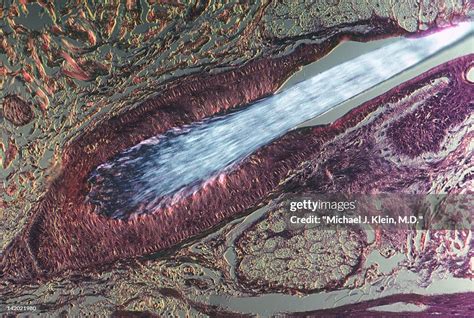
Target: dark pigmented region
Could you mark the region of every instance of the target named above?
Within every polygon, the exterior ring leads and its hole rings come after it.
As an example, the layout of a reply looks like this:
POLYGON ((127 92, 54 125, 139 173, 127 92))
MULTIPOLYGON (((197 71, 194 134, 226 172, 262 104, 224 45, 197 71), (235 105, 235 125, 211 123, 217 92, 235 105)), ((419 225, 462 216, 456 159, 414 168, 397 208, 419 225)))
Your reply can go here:
POLYGON ((4 117, 16 126, 20 126, 25 125, 32 121, 34 117, 34 115, 31 104, 27 102, 21 98, 15 95, 9 95, 4 97, 3 104, 3 113, 4 117))

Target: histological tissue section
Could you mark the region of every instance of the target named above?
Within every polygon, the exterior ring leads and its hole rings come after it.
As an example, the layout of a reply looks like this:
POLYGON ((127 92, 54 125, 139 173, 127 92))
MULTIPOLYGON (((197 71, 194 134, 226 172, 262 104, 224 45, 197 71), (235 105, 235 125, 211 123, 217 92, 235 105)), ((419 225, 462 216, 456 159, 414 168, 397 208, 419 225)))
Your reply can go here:
MULTIPOLYGON (((472 23, 472 4, 468 1, 266 1, 145 1, 77 2, 11 1, 0 6, 0 313, 63 316, 137 317, 263 315, 368 316, 393 312, 392 304, 412 313, 466 316, 474 311, 472 281, 474 268, 471 225, 459 226, 474 211, 473 188, 474 92, 472 78, 474 55, 470 53, 429 67, 416 76, 359 105, 325 125, 293 127, 209 177, 149 208, 148 202, 134 200, 144 181, 138 177, 152 161, 138 151, 135 170, 110 170, 110 176, 98 174, 140 147, 145 149, 158 140, 171 148, 191 130, 239 115, 259 103, 268 102, 286 80, 303 67, 331 55, 342 41, 370 42, 378 39, 410 37, 413 41, 463 23, 472 23), (356 225, 321 228, 311 225, 295 226, 288 220, 288 202, 296 197, 384 193, 422 196, 443 194, 430 218, 425 218, 422 228, 372 228, 356 225), (137 188, 124 189, 123 201, 100 210, 121 186, 101 180, 132 180, 137 188)), ((422 210, 423 204, 395 195, 388 200, 394 212, 422 210)), ((363 202, 371 214, 376 210, 370 202, 363 202)), ((258 137, 241 127, 243 136, 258 137)), ((205 137, 199 134, 187 147, 205 137)), ((179 163, 171 157, 166 164, 179 163)))

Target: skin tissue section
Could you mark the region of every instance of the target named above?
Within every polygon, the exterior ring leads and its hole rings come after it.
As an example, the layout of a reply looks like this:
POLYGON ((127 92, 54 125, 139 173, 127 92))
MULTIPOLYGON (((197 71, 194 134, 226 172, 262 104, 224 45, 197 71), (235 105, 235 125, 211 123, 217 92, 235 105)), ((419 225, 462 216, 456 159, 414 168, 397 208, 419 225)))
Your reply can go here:
POLYGON ((470 9, 470 2, 389 4, 391 2, 357 3, 346 2, 299 5, 282 2, 245 3, 220 5, 206 4, 189 6, 169 3, 131 2, 126 4, 116 3, 86 5, 67 2, 61 5, 17 2, 2 7, 1 53, 4 60, 1 67, 2 81, 2 165, 5 171, 2 175, 3 194, 0 203, 7 224, 19 224, 3 229, 1 244, 4 249, 27 223, 39 198, 44 196, 49 185, 64 172, 67 162, 82 155, 81 145, 91 155, 102 152, 97 161, 91 162, 87 166, 99 163, 120 150, 177 125, 181 125, 270 94, 299 66, 311 62, 328 52, 338 41, 349 37, 364 41, 377 37, 420 32, 446 26, 465 18, 470 9), (135 133, 121 142, 98 137, 108 135, 127 121, 135 133), (12 120, 26 122, 31 116, 24 104, 7 102, 12 98, 30 103, 35 120, 19 131, 12 120), (214 97, 214 110, 198 106, 209 102, 214 97), (20 150, 13 156, 8 150, 16 147, 20 150), (35 16, 42 16, 41 22, 33 23, 35 16), (182 115, 193 110, 194 116, 182 115), (296 43, 305 39, 305 44, 296 43))
MULTIPOLYGON (((471 4, 463 2, 445 4, 409 2, 403 4, 339 2, 333 5, 309 6, 280 2, 225 4, 200 3, 193 5, 129 1, 125 4, 113 3, 88 5, 17 2, 2 8, 2 31, 0 35, 2 88, 0 164, 3 168, 0 204, 3 220, 1 265, 2 289, 20 283, 57 280, 59 274, 71 277, 87 272, 93 284, 108 271, 139 280, 130 271, 147 272, 147 267, 133 258, 169 249, 229 219, 268 203, 270 199, 288 191, 344 191, 349 187, 360 190, 443 190, 457 192, 472 180, 462 174, 463 167, 469 164, 469 142, 473 133, 465 127, 472 126, 472 84, 466 80, 466 70, 472 66, 472 54, 434 69, 351 112, 331 125, 296 130, 257 151, 221 183, 214 182, 191 199, 184 199, 169 210, 127 222, 98 216, 85 199, 88 190, 86 179, 92 169, 120 152, 151 136, 248 104, 272 93, 298 68, 323 56, 343 39, 366 40, 432 30, 463 20, 471 4), (443 182, 450 173, 463 176, 458 183, 447 185, 443 182), (42 13, 41 24, 29 24, 27 16, 42 13), (123 268, 113 267, 121 260, 127 260, 123 268), (425 172, 431 169, 437 172, 428 179, 425 172), (443 107, 448 101, 455 109, 443 107)), ((290 273, 273 281, 247 266, 263 255, 252 252, 257 226, 236 242, 238 265, 236 277, 242 289, 235 294, 274 289, 289 293, 342 288, 361 263, 366 243, 357 230, 343 232, 333 248, 338 255, 326 280, 309 283, 298 282, 290 273), (348 251, 344 241, 354 241, 353 249, 348 251)), ((180 293, 168 286, 158 288, 164 303, 143 305, 129 299, 136 307, 159 311, 166 307, 167 302, 176 308, 188 306, 199 312, 211 314, 215 309, 198 301, 183 303, 186 288, 180 293)), ((118 285, 111 292, 101 291, 108 299, 123 300, 126 287, 118 285)), ((453 269, 459 277, 469 275, 465 261, 453 269)), ((32 291, 19 288, 9 296, 18 297, 32 291)), ((284 245, 277 240, 269 243, 284 254, 284 245)), ((33 285, 48 303, 47 292, 33 285)), ((296 242, 301 233, 289 233, 292 239, 296 242)), ((56 304, 49 309, 61 311, 61 306, 56 304)), ((99 309, 109 312, 111 308, 104 305, 99 309)), ((67 278, 63 285, 68 287, 72 280, 67 278)), ((313 239, 324 243, 325 237, 313 239)))
MULTIPOLYGON (((381 229, 374 232, 375 237, 370 239, 364 231, 356 226, 323 230, 291 227, 281 207, 288 195, 328 193, 328 188, 338 193, 361 189, 379 191, 396 188, 399 192, 416 193, 416 189, 444 188, 447 193, 462 194, 472 180, 457 171, 466 170, 470 156, 469 144, 472 139, 472 129, 465 133, 465 129, 472 126, 472 96, 466 93, 473 84, 466 79, 466 71, 473 67, 473 55, 468 55, 433 69, 356 108, 332 124, 298 129, 269 144, 250 157, 228 177, 231 182, 239 183, 257 177, 272 190, 266 213, 245 224, 240 220, 226 226, 221 230, 179 250, 171 255, 159 254, 141 260, 118 263, 104 271, 84 271, 79 277, 86 275, 89 282, 86 286, 87 293, 97 292, 109 298, 119 297, 124 308, 139 308, 143 315, 170 310, 164 303, 154 303, 151 299, 171 298, 168 303, 182 309, 183 303, 194 313, 231 315, 234 311, 224 308, 216 307, 201 299, 203 295, 223 293, 244 298, 276 292, 288 294, 304 295, 322 291, 329 293, 351 292, 368 285, 382 295, 385 289, 384 281, 391 282, 402 269, 417 274, 421 285, 437 279, 438 275, 449 275, 461 279, 468 279, 473 276, 470 262, 472 255, 470 230, 438 230, 428 231, 381 229), (424 136, 444 134, 444 138, 430 139, 431 148, 419 148, 415 153, 408 147, 403 151, 390 139, 394 128, 407 128, 393 124, 408 117, 418 113, 417 123, 426 129, 422 131, 416 129, 410 135, 415 141, 424 136), (398 266, 387 271, 369 260, 374 252, 389 260, 396 255, 404 255, 398 266), (127 295, 132 286, 141 286, 138 298, 127 295), (443 111, 447 99, 457 108, 443 111), (446 124, 439 129, 437 113, 445 120, 446 124), (115 278, 110 282, 106 282, 109 273, 114 273, 115 278), (228 251, 234 249, 234 260, 230 261, 228 251), (428 179, 426 171, 433 171, 437 173, 428 179), (360 160, 367 164, 354 166, 360 160)), ((376 316, 372 310, 388 304, 413 303, 425 308, 427 312, 462 313, 469 304, 469 294, 461 293, 449 296, 412 295, 400 293, 322 311, 307 312, 308 315, 341 315, 349 312, 356 316, 376 316)), ((71 285, 56 277, 52 284, 58 288, 57 294, 71 285)), ((212 184, 210 188, 219 187, 223 197, 230 203, 233 193, 227 193, 221 184, 212 184)), ((239 193, 243 200, 255 200, 252 191, 239 193)), ((62 307, 51 300, 47 310, 58 310, 62 307)), ((128 310, 115 310, 118 316, 128 314, 128 310)), ((9 260, 21 255, 18 248, 9 260)), ((107 305, 97 301, 107 311, 107 305)))

